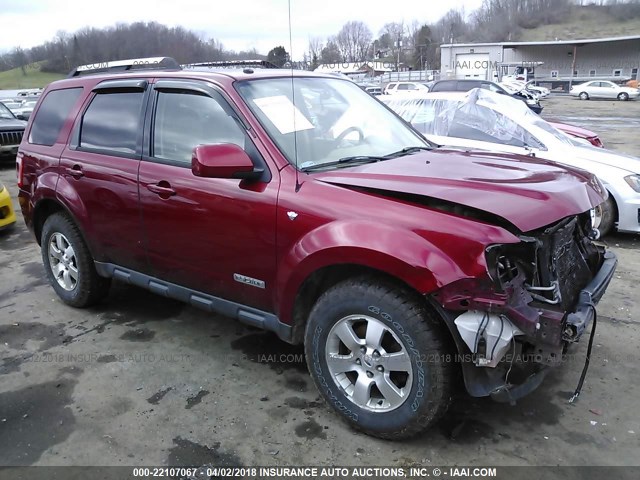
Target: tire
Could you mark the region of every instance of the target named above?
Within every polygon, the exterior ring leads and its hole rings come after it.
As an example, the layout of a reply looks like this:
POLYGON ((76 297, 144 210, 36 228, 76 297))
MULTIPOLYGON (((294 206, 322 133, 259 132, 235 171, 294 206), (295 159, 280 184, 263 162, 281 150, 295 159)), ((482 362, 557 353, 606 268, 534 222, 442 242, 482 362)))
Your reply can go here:
POLYGON ((582 100, 589 100, 589 96, 586 92, 582 92, 579 94, 579 98, 582 100))
POLYGON ((625 101, 629 100, 629 96, 627 93, 623 92, 622 92, 616 97, 621 101, 625 101))
POLYGON ((610 233, 613 228, 618 215, 617 208, 613 198, 610 193, 607 199, 601 206, 600 213, 601 218, 599 227, 597 228, 600 232, 601 237, 603 237, 609 233, 610 233))
POLYGON ((445 412, 449 405, 453 383, 454 365, 445 345, 450 335, 415 293, 386 281, 368 276, 346 280, 336 285, 321 296, 311 311, 305 333, 305 352, 310 373, 325 401, 353 427, 368 434, 385 439, 399 439, 411 437, 433 425, 445 412), (390 368, 389 354, 396 354, 394 370, 390 368))
POLYGON ((57 212, 47 218, 43 226, 41 238, 41 252, 47 278, 59 297, 67 304, 74 307, 82 308, 90 306, 96 303, 107 295, 110 287, 110 279, 101 277, 96 272, 93 259, 75 223, 65 213, 57 212))

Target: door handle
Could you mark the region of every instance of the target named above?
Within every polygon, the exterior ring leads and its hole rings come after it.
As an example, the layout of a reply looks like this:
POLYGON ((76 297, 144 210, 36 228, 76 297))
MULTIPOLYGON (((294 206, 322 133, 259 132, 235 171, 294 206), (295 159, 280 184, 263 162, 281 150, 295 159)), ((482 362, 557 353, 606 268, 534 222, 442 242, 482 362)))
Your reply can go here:
POLYGON ((152 192, 157 194, 162 197, 167 197, 175 195, 176 191, 173 189, 169 183, 165 181, 161 181, 156 184, 147 184, 147 189, 152 192))
POLYGON ((81 166, 77 164, 70 168, 66 168, 66 173, 71 176, 77 179, 78 179, 84 176, 84 174, 81 166))

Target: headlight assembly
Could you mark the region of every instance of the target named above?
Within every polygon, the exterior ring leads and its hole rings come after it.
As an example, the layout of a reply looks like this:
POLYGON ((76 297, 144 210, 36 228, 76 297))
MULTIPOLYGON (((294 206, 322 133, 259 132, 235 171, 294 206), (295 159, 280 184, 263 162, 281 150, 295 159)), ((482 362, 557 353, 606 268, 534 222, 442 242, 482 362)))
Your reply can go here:
POLYGON ((639 193, 640 193, 640 175, 636 174, 635 174, 624 177, 625 180, 633 190, 639 193))

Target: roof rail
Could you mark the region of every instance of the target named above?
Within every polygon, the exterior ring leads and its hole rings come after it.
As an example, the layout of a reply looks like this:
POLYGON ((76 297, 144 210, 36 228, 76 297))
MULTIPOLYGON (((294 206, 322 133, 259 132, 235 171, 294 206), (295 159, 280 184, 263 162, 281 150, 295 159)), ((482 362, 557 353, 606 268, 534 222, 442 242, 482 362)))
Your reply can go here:
POLYGON ((151 57, 147 58, 143 58, 104 62, 97 62, 92 64, 82 65, 77 67, 68 74, 67 78, 103 73, 123 73, 138 70, 180 70, 181 68, 177 61, 170 57, 151 57))
POLYGON ((269 61, 260 59, 249 59, 245 60, 226 60, 185 64, 181 66, 184 69, 191 69, 199 71, 222 69, 236 69, 248 67, 269 69, 274 68, 278 68, 276 65, 269 61))

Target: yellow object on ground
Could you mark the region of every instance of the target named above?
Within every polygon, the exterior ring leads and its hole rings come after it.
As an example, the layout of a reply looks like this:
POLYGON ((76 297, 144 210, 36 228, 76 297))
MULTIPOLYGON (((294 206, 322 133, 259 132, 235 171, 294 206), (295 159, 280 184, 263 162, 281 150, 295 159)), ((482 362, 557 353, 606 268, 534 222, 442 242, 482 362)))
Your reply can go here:
POLYGON ((15 223, 16 219, 15 213, 13 207, 11 198, 7 189, 0 183, 0 230, 1 230, 15 223))

